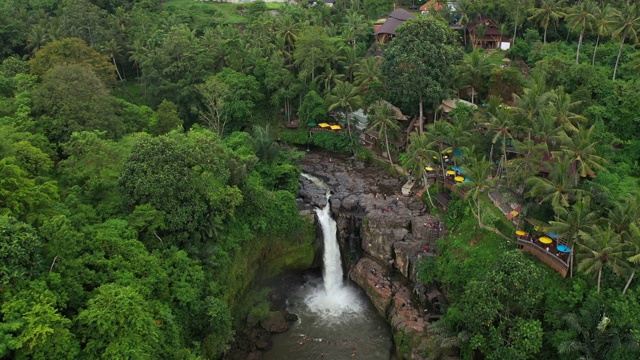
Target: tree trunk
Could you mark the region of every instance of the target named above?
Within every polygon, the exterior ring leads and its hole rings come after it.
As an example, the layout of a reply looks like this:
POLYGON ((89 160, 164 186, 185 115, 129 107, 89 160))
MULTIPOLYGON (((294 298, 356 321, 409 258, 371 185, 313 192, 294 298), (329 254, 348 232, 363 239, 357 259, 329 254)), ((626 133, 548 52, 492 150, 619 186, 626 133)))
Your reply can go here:
POLYGON ((574 255, 573 250, 574 252, 573 246, 572 246, 570 254, 569 264, 570 276, 572 279, 573 275, 573 267, 574 255))
POLYGON ((115 58, 116 57, 112 56, 111 55, 113 63, 117 74, 121 82, 123 79, 121 75, 117 66, 117 64, 115 60, 115 58))
POLYGON ((512 44, 515 45, 516 38, 517 32, 518 21, 519 13, 519 3, 518 3, 516 12, 516 16, 514 24, 514 28, 513 39, 512 44))
POLYGON ((602 270, 601 268, 598 273, 597 288, 597 293, 600 293, 601 284, 601 280, 602 270))
POLYGON ((435 208, 435 206, 430 195, 428 181, 426 173, 424 169, 421 169, 421 171, 423 175, 424 188, 427 193, 428 198, 430 203, 433 208, 435 208))
POLYGON ((580 49, 583 37, 584 32, 584 28, 580 31, 579 39, 576 56, 576 64, 580 63, 579 62, 579 57, 580 49))
POLYGON ((614 69, 612 80, 615 80, 618 66, 625 40, 626 36, 626 31, 624 35, 622 38, 621 45, 620 45, 614 69))
POLYGON ((472 86, 471 102, 474 103, 475 88, 472 86))
POLYGON ((628 289, 628 288, 630 285, 635 274, 635 269, 632 273, 625 286, 622 293, 624 295, 628 289))
POLYGON ((592 59, 592 65, 595 65, 595 59, 597 50, 599 43, 600 35, 597 36, 597 40, 596 42, 592 59))
POLYGON ((388 156, 390 161, 391 166, 394 167, 394 166, 390 153, 388 138, 386 130, 385 132, 385 140, 387 151, 388 156))
POLYGON ((544 28, 543 44, 546 45, 547 32, 548 26, 544 28))
POLYGON ((419 120, 418 118, 419 124, 419 134, 422 135, 423 133, 423 121, 424 123, 423 114, 423 104, 422 95, 420 95, 419 106, 419 120))

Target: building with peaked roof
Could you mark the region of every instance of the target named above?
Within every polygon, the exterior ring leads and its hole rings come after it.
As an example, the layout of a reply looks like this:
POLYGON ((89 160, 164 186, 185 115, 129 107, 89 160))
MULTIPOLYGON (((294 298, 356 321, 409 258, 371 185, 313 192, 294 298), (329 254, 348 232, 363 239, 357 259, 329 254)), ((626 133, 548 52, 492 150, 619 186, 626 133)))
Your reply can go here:
POLYGON ((431 11, 437 12, 438 11, 442 11, 446 9, 446 7, 441 1, 431 0, 421 6, 419 9, 421 12, 421 14, 425 14, 431 11))
POLYGON ((503 41, 503 37, 497 22, 481 15, 470 23, 466 28, 470 39, 474 48, 495 49, 500 48, 503 41))
POLYGON ((390 14, 383 24, 376 29, 374 33, 375 38, 377 43, 386 43, 392 39, 396 34, 395 29, 407 20, 415 18, 415 16, 407 11, 403 9, 396 9, 390 14))

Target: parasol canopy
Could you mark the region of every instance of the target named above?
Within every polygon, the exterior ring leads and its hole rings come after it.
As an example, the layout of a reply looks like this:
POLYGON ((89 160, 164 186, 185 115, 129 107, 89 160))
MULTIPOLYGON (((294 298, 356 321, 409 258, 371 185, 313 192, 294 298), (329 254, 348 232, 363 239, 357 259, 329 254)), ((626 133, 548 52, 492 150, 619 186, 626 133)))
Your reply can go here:
POLYGON ((332 125, 329 127, 333 130, 340 130, 342 129, 340 125, 332 125))
POLYGON ((516 235, 521 236, 525 236, 526 234, 526 232, 521 230, 516 230, 516 235))
POLYGON ((453 179, 458 182, 462 182, 464 181, 464 177, 460 176, 457 176, 453 179))
POLYGON ((513 218, 514 217, 519 215, 519 212, 514 210, 510 212, 510 214, 513 218))
POLYGON ((321 123, 317 125, 321 127, 323 128, 332 126, 330 124, 326 123, 321 123))
POLYGON ((308 124, 307 122, 307 126, 311 127, 315 127, 317 124, 314 122, 309 122, 308 124))
POLYGON ((569 253, 571 250, 568 246, 564 245, 558 245, 557 248, 557 250, 563 253, 569 253))
POLYGON ((426 169, 425 170, 429 172, 434 170, 432 167, 428 166, 424 168, 426 169))
POLYGON ((546 244, 550 244, 554 241, 551 238, 547 237, 540 237, 539 240, 541 243, 546 244))
POLYGON ((453 170, 448 170, 447 169, 446 174, 450 175, 454 175, 457 173, 453 170))

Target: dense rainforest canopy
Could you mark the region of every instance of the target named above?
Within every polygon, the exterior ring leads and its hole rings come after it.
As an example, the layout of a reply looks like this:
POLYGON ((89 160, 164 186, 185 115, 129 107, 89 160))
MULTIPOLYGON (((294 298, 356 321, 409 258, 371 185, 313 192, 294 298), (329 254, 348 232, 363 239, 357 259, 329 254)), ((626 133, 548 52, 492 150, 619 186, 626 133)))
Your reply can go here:
MULTIPOLYGON (((243 321, 253 305, 241 301, 263 258, 278 253, 284 267, 309 258, 310 223, 299 215, 295 204, 302 154, 287 145, 310 143, 372 160, 372 150, 361 147, 350 112, 361 109, 372 116, 370 126, 385 140, 373 150, 417 174, 428 165, 445 172, 444 152, 461 149, 454 161, 469 172, 465 198, 454 201, 445 217, 454 234, 440 245, 438 260, 422 262, 421 280, 438 282, 449 298, 443 318, 432 326, 430 356, 452 353, 468 358, 541 359, 638 359, 640 334, 640 287, 635 275, 640 259, 640 202, 637 189, 640 176, 640 52, 638 48, 640 9, 633 1, 466 0, 405 22, 387 44, 374 44, 374 22, 394 9, 423 3, 396 3, 390 0, 336 1, 332 8, 321 2, 232 4, 179 0, 3 0, 0 9, 0 359, 213 359, 222 357, 233 337, 234 322, 243 321), (500 186, 522 205, 521 215, 539 220, 568 240, 576 253, 574 277, 563 279, 540 263, 513 250, 514 245, 500 236, 513 236, 513 225, 492 212, 486 192, 500 186), (511 49, 485 51, 481 42, 461 31, 481 17, 490 19, 511 49), (420 120, 406 147, 397 145, 404 133, 385 102, 420 120), (350 131, 309 133, 308 123, 320 123, 330 114, 343 120, 350 131), (440 100, 462 97, 478 105, 479 109, 461 106, 444 118, 439 111, 440 100)), ((260 271, 268 276, 279 268, 260 271)))

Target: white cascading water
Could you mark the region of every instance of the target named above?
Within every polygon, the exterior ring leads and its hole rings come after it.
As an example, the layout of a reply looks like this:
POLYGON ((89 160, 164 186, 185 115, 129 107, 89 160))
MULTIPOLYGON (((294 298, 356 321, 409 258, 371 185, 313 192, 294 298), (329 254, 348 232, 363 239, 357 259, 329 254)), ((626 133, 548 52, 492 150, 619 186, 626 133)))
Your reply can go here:
POLYGON ((327 193, 327 205, 322 209, 316 208, 315 210, 323 232, 324 244, 323 267, 323 276, 324 288, 317 289, 308 297, 306 302, 311 310, 317 313, 324 318, 331 318, 334 322, 336 318, 351 314, 355 315, 360 312, 362 305, 359 298, 352 288, 343 284, 343 274, 341 262, 340 251, 337 240, 337 230, 336 223, 331 216, 330 211, 329 193, 327 193))

